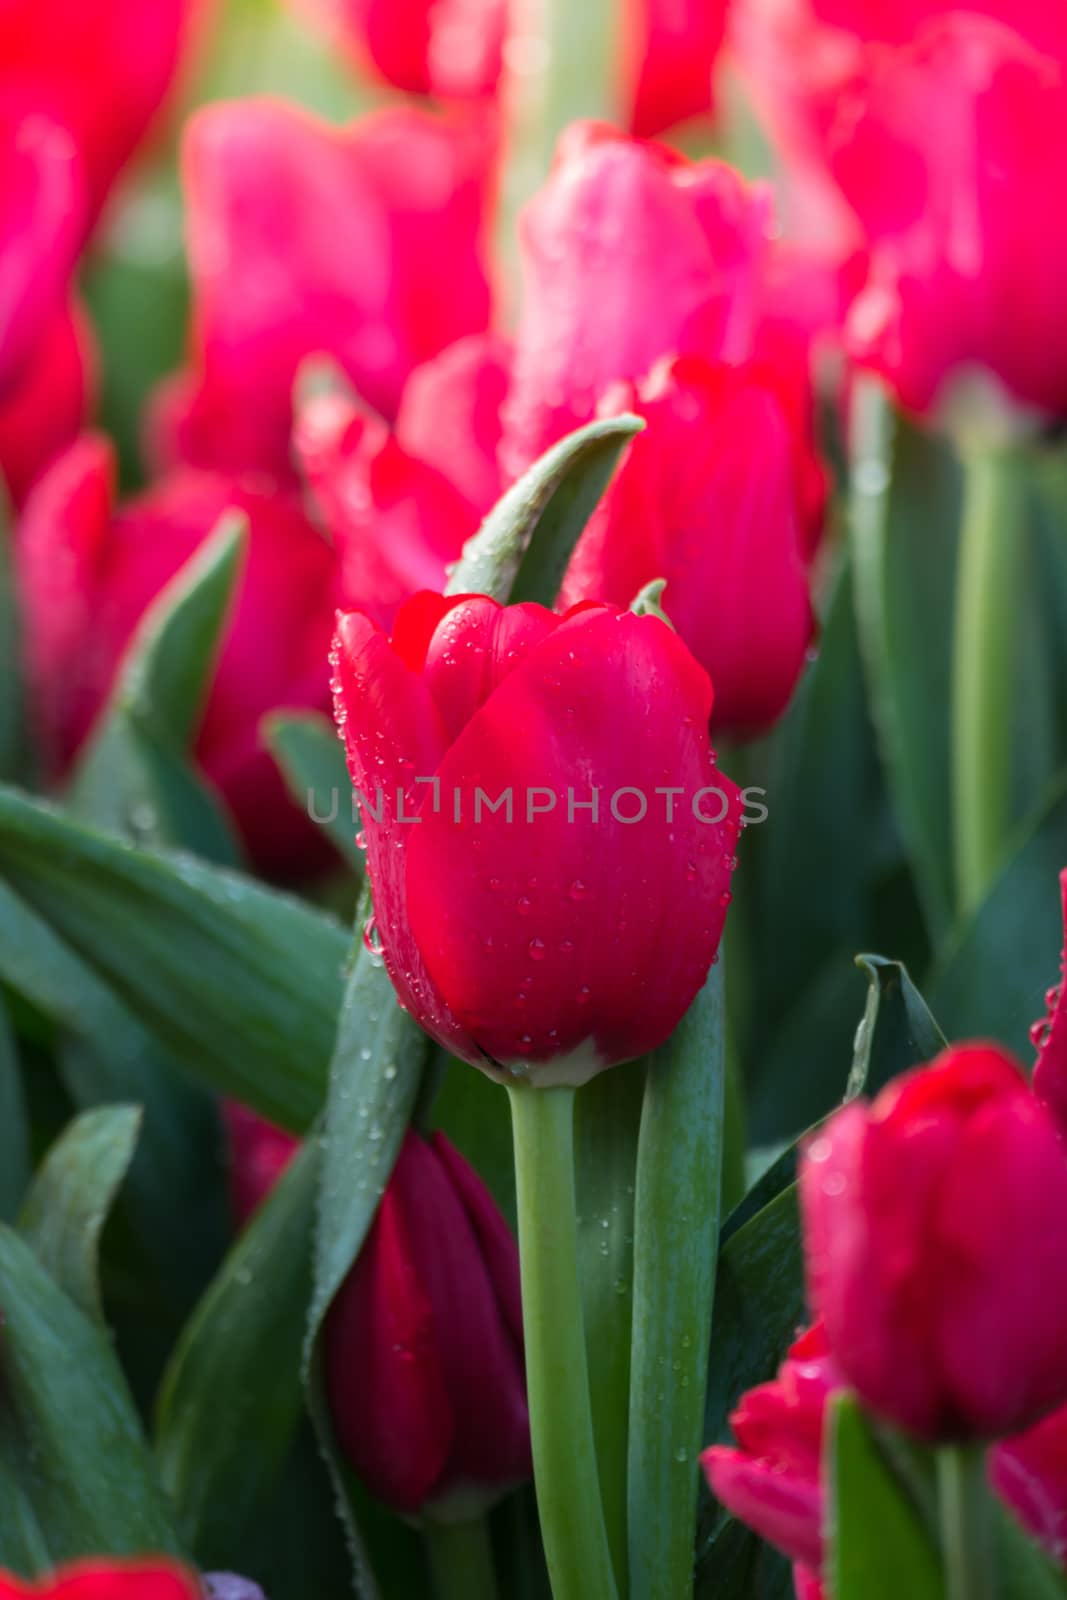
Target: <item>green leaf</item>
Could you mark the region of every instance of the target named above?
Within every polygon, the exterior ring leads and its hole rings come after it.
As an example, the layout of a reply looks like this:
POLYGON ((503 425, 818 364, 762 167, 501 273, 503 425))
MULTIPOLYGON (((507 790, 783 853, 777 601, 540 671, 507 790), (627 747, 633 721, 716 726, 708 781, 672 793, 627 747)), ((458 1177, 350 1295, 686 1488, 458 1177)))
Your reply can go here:
POLYGON ((634 1220, 634 1260, 628 1487, 631 1600, 665 1600, 684 1592, 690 1580, 698 1488, 697 1456, 703 1440, 706 1372, 715 1290, 722 1178, 724 1057, 723 966, 719 962, 672 1038, 650 1057, 639 1135, 634 1220))
POLYGON ((897 1600, 904 1594, 911 1600, 943 1600, 943 1582, 938 1554, 917 1512, 887 1463, 857 1402, 846 1393, 832 1399, 828 1445, 830 1468, 829 1554, 830 1590, 836 1600, 897 1600))
POLYGON ((215 860, 233 864, 239 855, 228 820, 187 753, 196 733, 213 676, 247 541, 246 519, 230 514, 160 593, 139 624, 106 706, 80 759, 66 801, 76 816, 145 845, 179 845, 215 860))
POLYGON ((11 1221, 16 1214, 30 1176, 29 1128, 15 1040, 9 1024, 6 1005, 0 992, 0 1221, 11 1221))
POLYGON ((574 547, 609 482, 624 448, 645 425, 639 418, 626 414, 616 418, 594 422, 572 433, 548 450, 504 496, 488 515, 478 533, 468 542, 446 589, 449 594, 484 593, 502 602, 534 601, 552 607, 574 547))
POLYGON ((0 479, 0 780, 16 780, 26 776, 28 734, 26 726, 24 697, 25 689, 21 657, 21 632, 8 501, 4 485, 0 479))
MULTIPOLYGON (((321 1371, 321 1334, 326 1313, 362 1248, 410 1122, 430 1048, 428 1039, 398 1003, 380 957, 371 954, 357 936, 331 1068, 322 1156, 323 1166, 314 1264, 313 1291, 306 1343, 305 1375, 313 1423, 333 1481, 353 1561, 356 1592, 365 1600, 377 1600, 378 1591, 360 1525, 360 1502, 334 1437, 321 1371)), ((367 894, 357 916, 357 929, 370 905, 367 894)))
POLYGON ((0 865, 15 889, 115 992, 140 1022, 195 1075, 218 1091, 239 1098, 271 1120, 300 1133, 321 1109, 335 1032, 348 939, 337 922, 292 897, 185 855, 143 852, 78 824, 44 804, 0 785, 0 865))
POLYGON ((846 1093, 846 1100, 861 1094, 873 1096, 894 1077, 912 1067, 928 1062, 946 1046, 946 1040, 902 963, 876 955, 860 955, 855 963, 867 973, 869 981, 867 1005, 856 1034, 853 1064, 846 1093))
POLYGON ((994 1527, 993 1532, 996 1548, 997 1575, 1001 1600, 1062 1600, 1067 1593, 1067 1580, 1062 1569, 1026 1533, 1010 1510, 997 1497, 992 1497, 994 1527))
POLYGON ((58 1285, 83 1312, 103 1322, 98 1276, 99 1237, 134 1154, 143 1115, 139 1107, 122 1106, 87 1111, 74 1120, 52 1147, 36 1175, 19 1218, 19 1230, 58 1285))
POLYGON ((318 1138, 309 1137, 231 1250, 183 1334, 166 1372, 159 1399, 156 1444, 162 1482, 173 1503, 183 1537, 205 1568, 239 1567, 241 1551, 267 1509, 302 1416, 301 1349, 311 1288, 311 1253, 320 1163, 318 1138))
POLYGON ((0 1303, 3 1307, 3 1386, 0 1390, 0 1447, 16 1475, 53 1564, 98 1551, 116 1554, 179 1553, 179 1546, 129 1392, 106 1333, 89 1320, 51 1279, 30 1248, 10 1228, 0 1227, 0 1303))
POLYGON ((627 1593, 627 1474, 630 1398, 630 1358, 634 1268, 634 1205, 638 1141, 647 1072, 637 1061, 617 1070, 600 1074, 578 1092, 576 1099, 575 1171, 578 1212, 578 1263, 588 1361, 590 1398, 602 1502, 620 1593, 627 1593))
POLYGON ((365 871, 365 854, 355 843, 357 824, 353 816, 352 800, 353 792, 342 745, 332 722, 320 713, 278 712, 267 718, 264 725, 267 743, 283 775, 292 800, 328 829, 328 835, 352 870, 361 878, 365 871))
POLYGON ((1024 1061, 1033 1059, 1028 1027, 1045 1014, 1044 992, 1056 978, 1064 943, 1058 877, 1067 859, 1067 779, 1051 792, 1034 823, 1018 835, 1015 848, 970 921, 960 930, 946 950, 928 986, 933 1008, 950 1039, 982 1037, 995 1039, 1017 1052, 1024 1061))
POLYGON ((883 391, 869 384, 856 397, 857 438, 852 471, 852 542, 859 620, 873 710, 895 805, 920 887, 929 926, 938 938, 951 926, 955 903, 950 811, 951 787, 949 717, 956 564, 961 497, 960 468, 950 444, 942 437, 893 418, 883 391))

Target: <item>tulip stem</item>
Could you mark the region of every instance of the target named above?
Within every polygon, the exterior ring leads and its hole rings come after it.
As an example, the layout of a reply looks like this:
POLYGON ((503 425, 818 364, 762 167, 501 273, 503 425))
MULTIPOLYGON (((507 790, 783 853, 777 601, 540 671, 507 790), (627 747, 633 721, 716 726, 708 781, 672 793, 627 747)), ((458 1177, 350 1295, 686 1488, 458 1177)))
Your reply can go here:
POLYGON ((513 1126, 526 1361, 535 1482, 542 1534, 554 1600, 615 1600, 616 1591, 598 1476, 578 1267, 574 1149, 574 1088, 564 1087, 537 1089, 524 1084, 510 1088, 513 1126))
POLYGON ((487 1517, 483 1515, 472 1519, 448 1522, 426 1521, 423 1527, 424 1542, 436 1600, 499 1600, 487 1517))
POLYGON ((1012 816, 1012 745, 1015 722, 1015 649, 1017 632, 1019 579, 1024 553, 1019 544, 1021 477, 1019 457, 1007 450, 990 449, 965 455, 965 492, 958 565, 953 676, 953 781, 957 901, 964 912, 973 911, 988 890, 1004 848, 1012 816))
POLYGON ((985 1452, 980 1446, 949 1446, 938 1451, 938 1481, 943 1555, 946 1577, 946 1600, 994 1600, 997 1591, 993 1542, 994 1515, 986 1472, 985 1452))

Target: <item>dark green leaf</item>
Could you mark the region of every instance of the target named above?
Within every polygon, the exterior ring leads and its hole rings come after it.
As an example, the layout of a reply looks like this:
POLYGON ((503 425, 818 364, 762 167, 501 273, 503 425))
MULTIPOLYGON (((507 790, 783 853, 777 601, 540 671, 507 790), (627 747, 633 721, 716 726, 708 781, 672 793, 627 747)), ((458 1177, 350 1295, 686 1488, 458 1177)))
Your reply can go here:
POLYGON ((176 845, 230 864, 238 858, 229 822, 186 753, 196 733, 213 674, 248 535, 244 518, 229 516, 158 596, 139 624, 105 709, 81 757, 66 800, 78 817, 147 845, 176 845))
POLYGON ((697 1455, 704 1436, 705 1383, 715 1290, 721 1195, 723 1138, 724 1041, 723 966, 714 966, 703 989, 670 1040, 650 1057, 640 1126, 634 1211, 633 1325, 631 1363, 628 1486, 631 1592, 635 1600, 683 1592, 691 1571, 698 1484, 697 1455))
POLYGON ((159 1397, 157 1449, 163 1485, 170 1495, 184 1539, 205 1568, 238 1567, 241 1551, 266 1511, 302 1415, 301 1352, 311 1287, 311 1253, 320 1162, 318 1136, 311 1135, 232 1249, 187 1327, 169 1365, 159 1397))
POLYGON ((8 1463, 14 1462, 22 1491, 46 1544, 53 1563, 90 1553, 178 1553, 178 1544, 126 1384, 106 1333, 91 1322, 54 1283, 27 1244, 8 1228, 0 1226, 0 1304, 3 1308, 3 1387, 0 1391, 0 1430, 8 1463))
POLYGON ((831 1494, 828 1537, 831 1592, 836 1600, 897 1600, 904 1594, 911 1600, 943 1600, 944 1592, 939 1557, 923 1523, 892 1471, 855 1399, 842 1393, 831 1402, 829 1450, 831 1494))
POLYGON ((293 800, 327 830, 330 838, 354 872, 362 876, 365 870, 365 853, 354 843, 358 824, 353 815, 353 791, 346 765, 344 751, 333 723, 322 714, 279 712, 267 718, 264 726, 268 745, 281 770, 293 800))
POLYGON ((1067 783, 1062 783, 1052 792, 1034 824, 1021 835, 1007 862, 968 924, 955 936, 928 986, 932 1007, 950 1039, 982 1037, 996 1039, 1019 1053, 1023 1060, 1033 1059, 1028 1028, 1045 1013, 1044 992, 1057 978, 1063 938, 1058 876, 1067 860, 1067 783))
POLYGON ((466 547, 448 585, 449 594, 484 593, 502 602, 526 600, 553 606, 573 548, 609 482, 622 450, 644 425, 639 418, 626 414, 616 418, 595 422, 568 435, 544 454, 502 498, 466 547))
POLYGON ((15 780, 25 777, 27 764, 27 735, 24 700, 24 683, 21 656, 21 632, 6 488, 0 478, 0 780, 15 780))
POLYGON ((14 1037, 9 1024, 6 1005, 0 992, 0 1221, 10 1221, 16 1216, 30 1173, 29 1131, 18 1057, 14 1037))
POLYGON ((869 986, 866 1009, 856 1033, 854 1057, 846 1098, 864 1094, 872 1097, 892 1078, 913 1067, 929 1061, 945 1047, 946 1041, 903 964, 875 955, 860 955, 855 963, 868 974, 869 986))
POLYGON ((693 1600, 796 1600, 791 1564, 745 1525, 732 1517, 725 1517, 710 1540, 700 1551, 696 1566, 693 1600))
POLYGON ((993 1499, 993 1507, 998 1583, 1001 1600, 1062 1600, 1067 1593, 1067 1576, 1026 1533, 1013 1515, 1001 1501, 993 1499))
POLYGON ((213 1088, 236 1097, 283 1126, 302 1132, 321 1108, 335 1032, 348 941, 338 923, 296 899, 184 855, 141 852, 71 821, 42 803, 0 785, 0 865, 15 889, 117 994, 140 1021, 193 1072, 213 1088))
POLYGON ((111 1106, 85 1112, 73 1121, 49 1152, 34 1179, 19 1219, 19 1230, 58 1285, 86 1315, 103 1320, 98 1277, 99 1237, 134 1155, 142 1119, 139 1107, 111 1106))

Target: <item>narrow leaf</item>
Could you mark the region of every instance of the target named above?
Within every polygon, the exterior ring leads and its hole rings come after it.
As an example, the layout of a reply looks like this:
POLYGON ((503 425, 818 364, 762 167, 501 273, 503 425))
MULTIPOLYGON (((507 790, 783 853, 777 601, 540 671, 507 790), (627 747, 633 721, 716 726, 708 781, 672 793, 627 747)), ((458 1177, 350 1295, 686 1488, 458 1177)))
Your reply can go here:
POLYGON ((891 1471, 856 1400, 843 1393, 831 1402, 829 1449, 831 1500, 828 1529, 830 1589, 836 1600, 896 1600, 903 1594, 911 1600, 943 1600, 943 1582, 938 1555, 918 1514, 891 1471))
POLYGON ((869 975, 869 989, 865 1012, 856 1033, 853 1065, 846 1093, 847 1100, 863 1093, 872 1097, 895 1076, 930 1060, 945 1048, 946 1040, 903 964, 877 955, 860 955, 855 963, 869 975))
POLYGON ((623 449, 644 425, 639 418, 626 414, 616 418, 595 422, 572 433, 547 451, 502 498, 466 546, 448 585, 449 594, 484 593, 500 601, 535 601, 552 607, 574 546, 609 482, 623 449))
POLYGON ((26 777, 28 736, 25 711, 25 686, 21 655, 21 632, 17 591, 13 557, 13 543, 6 489, 0 479, 0 780, 17 780, 26 777))
POLYGON ((353 817, 353 793, 342 746, 333 723, 322 714, 281 712, 266 719, 265 730, 268 745, 281 770, 293 800, 328 831, 329 836, 353 871, 362 877, 365 871, 365 854, 355 843, 357 824, 353 817))
POLYGON ((639 1135, 634 1221, 633 1323, 628 1484, 631 1600, 673 1600, 690 1585, 698 1486, 698 1454, 703 1438, 706 1373, 716 1276, 723 1147, 724 1033, 722 963, 718 963, 672 1039, 650 1058, 639 1135))
POLYGON ((16 1046, 3 997, 0 992, 0 1221, 11 1221, 16 1214, 30 1176, 29 1128, 16 1046))
POLYGON ((105 1107, 83 1113, 71 1123, 50 1150, 35 1177, 20 1216, 19 1230, 55 1281, 84 1313, 103 1322, 98 1275, 98 1251, 100 1234, 132 1160, 142 1120, 139 1107, 105 1107))

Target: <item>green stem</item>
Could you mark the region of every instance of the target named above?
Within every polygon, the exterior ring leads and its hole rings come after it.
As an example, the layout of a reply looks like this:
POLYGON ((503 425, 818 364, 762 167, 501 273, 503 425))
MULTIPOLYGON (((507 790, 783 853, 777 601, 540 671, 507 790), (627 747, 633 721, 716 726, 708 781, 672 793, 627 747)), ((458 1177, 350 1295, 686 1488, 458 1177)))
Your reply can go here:
POLYGON ((989 450, 965 456, 965 497, 958 566, 953 691, 953 767, 957 896, 963 911, 974 910, 991 883, 1011 822, 1012 786, 1012 743, 1015 721, 1015 650, 1019 619, 1017 601, 1022 558, 1019 542, 1020 462, 1008 451, 989 450))
POLYGON ((498 1592, 492 1555, 487 1516, 452 1522, 426 1522, 423 1527, 424 1542, 436 1600, 497 1600, 498 1592))
POLYGON ((985 1451, 980 1447, 943 1447, 938 1453, 938 1482, 943 1554, 946 1576, 946 1600, 995 1600, 997 1591, 993 1542, 993 1506, 986 1473, 985 1451))
POLYGON ((598 1478, 578 1269, 574 1159, 574 1089, 567 1087, 539 1089, 517 1084, 510 1089, 514 1141, 527 1379, 536 1490, 546 1557, 554 1600, 615 1600, 616 1592, 598 1478))

